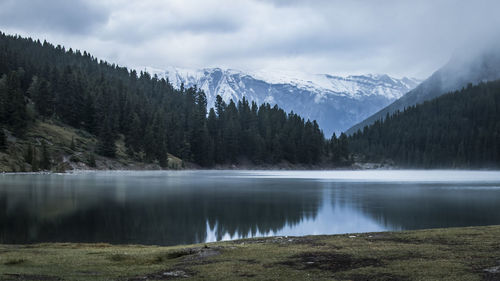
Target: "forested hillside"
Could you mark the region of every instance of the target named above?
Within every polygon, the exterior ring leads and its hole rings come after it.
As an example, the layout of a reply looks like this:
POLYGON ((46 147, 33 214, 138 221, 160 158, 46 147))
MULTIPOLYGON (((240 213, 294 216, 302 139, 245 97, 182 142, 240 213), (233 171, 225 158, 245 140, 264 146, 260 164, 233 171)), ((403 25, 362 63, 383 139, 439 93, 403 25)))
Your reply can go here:
POLYGON ((448 63, 435 72, 418 86, 392 103, 366 119, 347 130, 346 133, 350 135, 363 128, 368 125, 372 124, 376 121, 384 118, 387 114, 391 115, 398 110, 402 112, 405 108, 431 100, 447 93, 459 90, 471 83, 473 84, 500 79, 500 52, 497 46, 482 47, 478 46, 476 50, 469 50, 463 54, 459 52, 452 57, 448 63))
MULTIPOLYGON (((32 134, 30 130, 39 127, 40 122, 64 125, 97 139, 97 143, 77 143, 80 148, 88 153, 87 161, 92 165, 94 153, 109 158, 117 157, 117 141, 123 141, 127 156, 137 161, 168 166, 168 153, 202 166, 237 163, 243 159, 257 164, 287 162, 305 164, 343 162, 348 157, 346 137, 325 139, 316 121, 307 121, 293 113, 288 113, 276 106, 272 107, 268 104, 257 105, 244 100, 226 103, 218 96, 213 109, 207 111, 207 100, 204 92, 195 87, 174 89, 168 81, 99 60, 88 53, 53 45, 49 43, 0 33, 0 150, 9 157, 14 157, 14 150, 19 150, 19 141, 24 139, 23 148, 24 161, 30 164, 27 170, 48 169, 58 161, 51 155, 53 142, 43 136, 32 134)), ((76 146, 72 137, 70 147, 76 146)), ((72 154, 71 150, 66 150, 66 154, 72 154)))
POLYGON ((469 85, 460 91, 453 92, 424 103, 411 107, 387 117, 382 121, 378 121, 349 137, 350 145, 352 152, 362 155, 373 161, 394 160, 399 166, 432 168, 441 167, 459 167, 488 168, 500 166, 500 79, 492 82, 481 83, 476 86, 469 85))

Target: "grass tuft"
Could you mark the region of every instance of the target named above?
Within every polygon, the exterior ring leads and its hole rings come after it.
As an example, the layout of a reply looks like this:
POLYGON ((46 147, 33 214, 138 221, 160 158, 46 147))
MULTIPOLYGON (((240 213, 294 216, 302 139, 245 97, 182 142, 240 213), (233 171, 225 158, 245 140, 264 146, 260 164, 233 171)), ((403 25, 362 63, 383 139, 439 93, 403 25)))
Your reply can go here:
POLYGON ((18 265, 26 262, 26 260, 21 258, 19 259, 12 259, 5 262, 4 265, 10 266, 14 265, 18 265))

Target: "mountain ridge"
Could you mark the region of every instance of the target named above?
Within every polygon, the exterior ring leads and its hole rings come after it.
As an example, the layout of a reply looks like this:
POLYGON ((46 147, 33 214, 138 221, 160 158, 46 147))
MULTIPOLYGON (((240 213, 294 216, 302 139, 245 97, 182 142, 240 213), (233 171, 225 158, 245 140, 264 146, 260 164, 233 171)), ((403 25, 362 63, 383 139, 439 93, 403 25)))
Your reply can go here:
POLYGON ((463 168, 498 168, 500 160, 500 80, 479 83, 474 86, 470 84, 461 90, 447 93, 428 101, 407 108, 369 126, 365 127, 363 131, 357 132, 349 137, 349 150, 369 161, 381 162, 385 161, 393 163, 402 168, 440 168, 444 167, 463 168))
POLYGON ((391 115, 397 111, 401 111, 408 107, 433 99, 449 92, 455 91, 465 87, 470 83, 475 85, 481 82, 491 81, 500 79, 500 52, 492 48, 474 55, 468 55, 462 54, 453 56, 448 63, 436 71, 428 78, 415 88, 392 103, 347 130, 346 133, 350 135, 377 121, 385 118, 387 114, 391 115))
POLYGON ((259 104, 264 103, 276 104, 288 111, 293 111, 308 119, 317 120, 326 135, 343 131, 401 96, 418 85, 421 80, 404 77, 400 79, 384 74, 352 75, 343 77, 327 74, 310 74, 299 72, 266 70, 246 72, 234 69, 212 68, 205 68, 196 70, 173 67, 169 67, 164 70, 150 68, 146 70, 168 80, 175 87, 179 89, 182 83, 186 87, 197 86, 206 93, 208 107, 212 107, 215 101, 215 97, 219 95, 227 102, 231 99, 238 101, 244 97, 259 104))

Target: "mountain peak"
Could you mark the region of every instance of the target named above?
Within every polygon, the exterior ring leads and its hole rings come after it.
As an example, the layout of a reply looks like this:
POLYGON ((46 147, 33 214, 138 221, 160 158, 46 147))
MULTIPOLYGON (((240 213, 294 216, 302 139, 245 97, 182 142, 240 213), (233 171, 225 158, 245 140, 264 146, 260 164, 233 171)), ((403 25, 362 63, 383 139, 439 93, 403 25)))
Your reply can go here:
POLYGON ((288 111, 293 111, 307 118, 317 120, 320 125, 327 135, 342 131, 398 98, 418 85, 420 81, 418 79, 406 78, 398 79, 385 74, 375 74, 340 76, 328 74, 313 74, 295 71, 271 70, 263 70, 246 72, 234 69, 206 68, 196 70, 174 67, 169 67, 159 73, 155 68, 154 73, 169 80, 177 89, 183 82, 186 88, 195 85, 206 93, 209 107, 213 107, 216 95, 220 95, 227 103, 231 99, 237 101, 244 97, 259 104, 264 103, 276 104, 288 111))

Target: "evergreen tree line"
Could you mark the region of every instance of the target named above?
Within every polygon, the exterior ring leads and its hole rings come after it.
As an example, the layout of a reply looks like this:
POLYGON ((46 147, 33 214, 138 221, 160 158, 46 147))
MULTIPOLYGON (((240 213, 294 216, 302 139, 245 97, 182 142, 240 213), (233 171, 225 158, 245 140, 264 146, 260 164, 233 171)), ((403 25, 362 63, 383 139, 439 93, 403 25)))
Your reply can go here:
POLYGON ((247 159, 256 164, 275 163, 285 160, 292 163, 315 164, 326 161, 340 163, 348 158, 346 135, 326 140, 316 121, 307 121, 292 112, 288 114, 278 107, 265 104, 259 106, 244 99, 236 103, 231 100, 227 105, 219 96, 213 108, 207 111, 207 99, 203 91, 195 87, 175 89, 167 80, 152 76, 146 72, 132 70, 99 60, 88 53, 53 45, 49 43, 0 33, 0 148, 5 149, 4 127, 21 138, 33 121, 49 119, 57 120, 78 129, 86 130, 98 138, 96 153, 109 157, 116 157, 116 140, 123 138, 128 154, 138 161, 157 162, 163 167, 167 166, 167 152, 203 166, 234 163, 247 159))
POLYGON ((453 92, 424 103, 407 108, 402 112, 398 112, 359 131, 349 138, 349 145, 352 152, 362 155, 373 161, 379 161, 391 159, 401 166, 430 168, 439 167, 500 167, 500 80, 485 83, 481 83, 475 86, 469 85, 460 91, 453 92))

